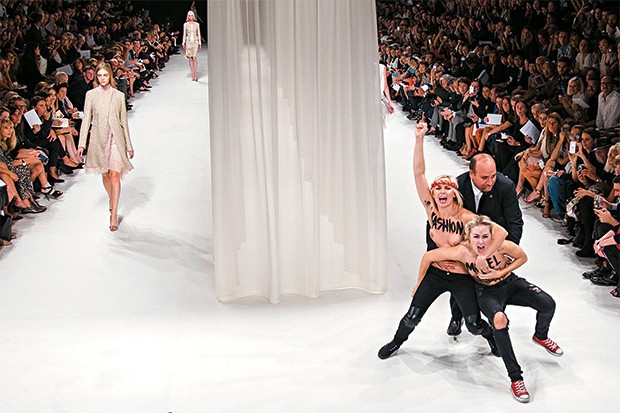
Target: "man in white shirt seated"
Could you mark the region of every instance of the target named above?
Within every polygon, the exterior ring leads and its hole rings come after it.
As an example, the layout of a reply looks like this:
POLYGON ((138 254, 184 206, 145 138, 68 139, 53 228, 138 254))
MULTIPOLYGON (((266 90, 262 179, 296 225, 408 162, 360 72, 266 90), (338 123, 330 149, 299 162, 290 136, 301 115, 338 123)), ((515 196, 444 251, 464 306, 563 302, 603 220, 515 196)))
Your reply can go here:
POLYGON ((610 76, 604 76, 601 80, 601 92, 598 98, 598 109, 596 123, 597 128, 604 129, 615 127, 620 125, 620 94, 614 88, 613 81, 610 76))

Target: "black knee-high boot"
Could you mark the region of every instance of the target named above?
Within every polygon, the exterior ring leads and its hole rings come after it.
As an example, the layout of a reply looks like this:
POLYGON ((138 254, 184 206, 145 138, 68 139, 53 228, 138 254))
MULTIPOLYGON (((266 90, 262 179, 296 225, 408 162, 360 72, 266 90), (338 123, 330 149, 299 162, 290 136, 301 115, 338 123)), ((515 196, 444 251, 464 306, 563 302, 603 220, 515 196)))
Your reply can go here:
POLYGON ((379 359, 386 359, 399 349, 403 342, 404 342, 419 323, 424 313, 420 308, 411 306, 405 316, 401 320, 396 333, 393 339, 379 350, 378 355, 379 359))

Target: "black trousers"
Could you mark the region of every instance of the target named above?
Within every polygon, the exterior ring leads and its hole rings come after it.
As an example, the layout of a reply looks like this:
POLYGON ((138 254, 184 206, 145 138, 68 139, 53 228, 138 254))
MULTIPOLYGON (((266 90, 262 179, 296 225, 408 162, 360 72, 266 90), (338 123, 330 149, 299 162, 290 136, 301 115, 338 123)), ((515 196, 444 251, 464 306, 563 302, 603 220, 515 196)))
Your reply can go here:
POLYGON ((597 219, 597 217, 594 212, 594 199, 590 197, 582 197, 578 203, 579 220, 582 226, 584 233, 585 237, 583 247, 583 249, 592 250, 594 241, 593 236, 594 224, 597 219))
MULTIPOLYGON (((537 339, 546 340, 550 324, 555 311, 555 301, 544 291, 522 278, 513 274, 504 280, 492 286, 476 285, 478 302, 483 313, 492 325, 496 314, 504 312, 508 304, 532 308, 537 310, 535 332, 537 339)), ((492 328, 495 340, 511 381, 523 380, 522 371, 516 359, 508 332, 508 326, 502 329, 492 328)))
POLYGON ((501 142, 496 147, 495 159, 497 171, 504 173, 507 176, 516 184, 518 180, 519 171, 518 162, 513 159, 516 154, 525 150, 525 146, 513 146, 509 145, 505 142, 501 142))
POLYGON ((449 291, 463 310, 465 317, 465 322, 468 329, 473 335, 481 335, 486 338, 490 338, 493 334, 488 324, 481 318, 476 296, 475 283, 471 276, 464 274, 447 273, 435 267, 430 267, 412 299, 409 309, 400 322, 393 341, 401 345, 408 337, 421 320, 424 314, 436 299, 442 294, 449 291))
POLYGON ((41 138, 34 141, 37 145, 47 150, 48 154, 48 166, 56 166, 58 160, 63 158, 66 154, 65 150, 63 149, 62 145, 58 139, 51 141, 45 138, 41 138))

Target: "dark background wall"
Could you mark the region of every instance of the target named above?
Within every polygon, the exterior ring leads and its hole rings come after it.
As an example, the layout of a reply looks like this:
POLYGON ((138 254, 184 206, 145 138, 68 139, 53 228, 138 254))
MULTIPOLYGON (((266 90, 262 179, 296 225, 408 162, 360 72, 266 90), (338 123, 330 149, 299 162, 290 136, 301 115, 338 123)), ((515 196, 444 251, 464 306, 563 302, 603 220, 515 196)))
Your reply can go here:
MULTIPOLYGON (((190 9, 192 1, 182 0, 133 0, 134 7, 139 9, 144 8, 150 10, 151 16, 154 22, 162 22, 168 19, 171 21, 175 30, 181 31, 182 26, 185 21, 187 13, 190 9)), ((203 34, 203 38, 206 39, 207 29, 207 0, 199 0, 195 2, 198 15, 202 21, 201 26, 201 30, 203 34)))

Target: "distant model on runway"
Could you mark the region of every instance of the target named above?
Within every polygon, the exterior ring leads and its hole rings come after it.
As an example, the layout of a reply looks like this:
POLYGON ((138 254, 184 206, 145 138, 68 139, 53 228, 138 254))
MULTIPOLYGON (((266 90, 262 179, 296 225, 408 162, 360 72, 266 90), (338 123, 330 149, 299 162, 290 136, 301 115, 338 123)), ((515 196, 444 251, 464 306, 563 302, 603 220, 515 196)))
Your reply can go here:
POLYGON ((80 158, 88 145, 86 164, 86 171, 90 173, 102 173, 103 183, 109 198, 110 223, 109 227, 110 231, 116 231, 118 227, 118 220, 117 213, 121 187, 120 180, 125 174, 134 168, 129 160, 133 158, 134 152, 129 133, 124 94, 116 89, 111 67, 107 64, 101 62, 96 69, 96 75, 98 87, 87 92, 85 102, 83 122, 81 128, 77 154, 80 158))
POLYGON ((183 38, 182 45, 185 51, 185 56, 188 60, 192 77, 192 81, 198 81, 197 66, 197 53, 201 46, 201 39, 199 23, 195 21, 195 16, 193 11, 189 11, 187 14, 187 20, 184 24, 183 29, 183 38))
POLYGON ((520 246, 506 239, 498 249, 491 249, 490 245, 495 225, 487 216, 476 216, 465 224, 465 234, 463 243, 453 247, 442 247, 425 253, 420 264, 418 285, 423 281, 431 263, 450 259, 464 264, 470 275, 477 280, 476 292, 481 310, 493 325, 493 331, 496 343, 511 380, 511 390, 515 399, 523 403, 529 402, 530 396, 524 384, 521 370, 514 353, 508 331, 509 320, 504 312, 508 304, 532 308, 537 310, 535 332, 532 338, 533 342, 544 348, 549 353, 555 356, 563 356, 563 350, 547 336, 555 309, 555 303, 550 295, 512 272, 527 262, 527 256, 520 246), (482 272, 475 261, 481 255, 487 255, 487 263, 490 271, 482 272))
MULTIPOLYGON (((475 291, 475 283, 462 262, 454 262, 451 258, 446 260, 433 262, 416 287, 409 309, 400 322, 393 339, 379 349, 378 358, 386 359, 399 349, 419 323, 428 309, 442 293, 449 291, 454 296, 463 311, 467 329, 474 335, 482 335, 488 342, 493 354, 499 356, 490 326, 481 318, 475 291)), ((437 247, 446 247, 459 244, 463 239, 464 224, 477 215, 463 207, 456 180, 448 175, 439 176, 429 187, 425 174, 425 164, 423 150, 424 135, 428 129, 426 122, 420 121, 416 128, 416 140, 414 150, 414 175, 417 192, 426 212, 430 238, 437 247)), ((495 235, 492 244, 496 250, 504 241, 507 233, 501 226, 495 225, 495 235)), ((487 256, 482 253, 476 261, 481 268, 485 268, 487 256)))

